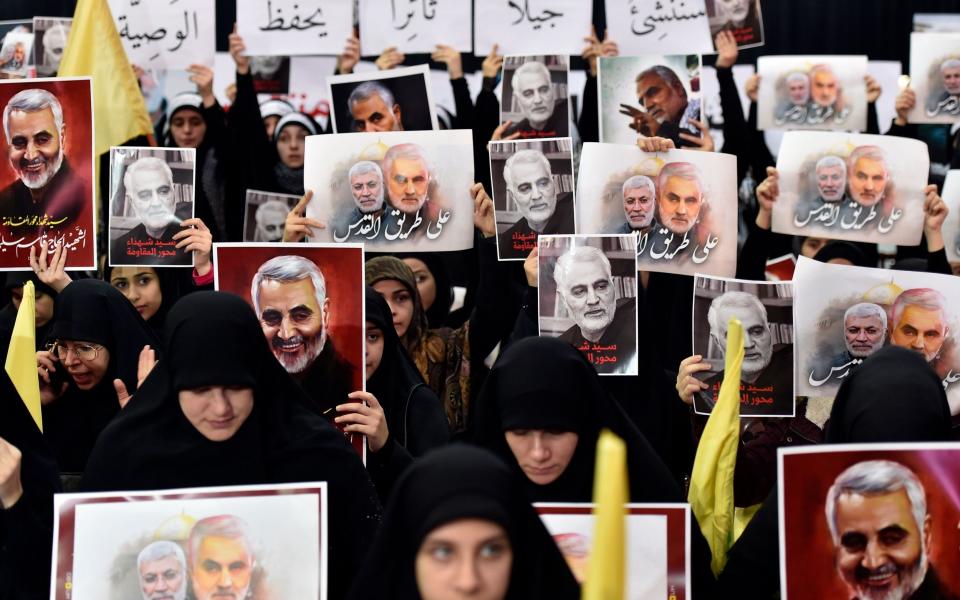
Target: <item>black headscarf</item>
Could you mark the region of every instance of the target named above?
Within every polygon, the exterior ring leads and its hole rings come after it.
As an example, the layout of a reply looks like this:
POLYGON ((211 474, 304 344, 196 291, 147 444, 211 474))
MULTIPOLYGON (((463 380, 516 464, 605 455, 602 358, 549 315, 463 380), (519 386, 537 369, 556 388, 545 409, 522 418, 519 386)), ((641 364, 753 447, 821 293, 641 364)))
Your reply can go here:
MULTIPOLYGON (((185 269, 157 267, 151 267, 158 279, 161 293, 161 305, 155 314, 146 321, 152 330, 158 337, 162 337, 166 315, 170 309, 182 295, 191 289, 185 282, 185 277, 192 277, 192 273, 185 269)), ((104 269, 103 279, 112 285, 112 272, 116 267, 106 265, 104 269)))
POLYGON ((523 492, 523 486, 502 462, 485 450, 463 445, 454 445, 430 453, 410 468, 398 483, 385 513, 384 521, 349 597, 353 600, 420 600, 415 574, 415 558, 422 541, 433 529, 460 519, 477 518, 494 522, 506 530, 511 543, 513 559, 510 585, 506 596, 507 600, 579 599, 580 590, 556 545, 523 492))
POLYGON ((150 346, 162 355, 159 341, 130 302, 117 290, 104 281, 93 279, 82 279, 70 283, 56 298, 55 313, 57 317, 50 334, 51 339, 87 342, 100 345, 109 351, 110 359, 106 372, 100 382, 90 390, 81 390, 75 386, 61 363, 56 364, 68 383, 67 389, 62 396, 43 408, 46 436, 56 451, 62 472, 81 472, 100 433, 119 411, 119 404, 113 381, 116 377, 123 381, 128 390, 136 390, 139 355, 145 344, 150 346))
MULTIPOLYGON (((56 291, 40 281, 33 272, 7 272, 4 287, 7 297, 14 288, 22 288, 27 281, 33 281, 36 293, 43 293, 55 299, 57 295, 56 291)), ((8 345, 12 334, 18 310, 10 300, 0 311, 0 364, 5 360, 8 345)), ((42 349, 55 320, 55 312, 54 317, 41 327, 36 327, 36 350, 42 349)))
POLYGON ((910 442, 945 441, 950 439, 951 414, 945 391, 939 377, 920 354, 895 346, 888 346, 871 355, 841 386, 835 399, 826 431, 825 443, 910 442))
POLYGON ((309 399, 272 355, 253 310, 239 297, 225 293, 206 291, 189 294, 172 307, 167 317, 165 343, 169 350, 119 416, 102 435, 92 455, 82 486, 85 490, 147 490, 185 487, 329 481, 330 570, 330 597, 342 597, 374 533, 379 516, 379 502, 358 455, 332 425, 308 409, 309 399), (212 442, 200 434, 183 415, 178 399, 178 390, 213 385, 254 387, 254 409, 235 435, 226 441, 212 442))
POLYGON ((435 280, 436 294, 433 304, 426 311, 427 320, 429 328, 437 328, 447 326, 450 315, 450 308, 453 302, 453 290, 448 268, 442 257, 434 253, 427 253, 394 253, 393 255, 402 260, 406 258, 413 258, 422 261, 435 280))
POLYGON ((384 335, 383 354, 378 368, 367 381, 367 391, 376 397, 384 410, 391 436, 402 446, 406 447, 413 456, 417 456, 429 449, 445 443, 449 435, 442 406, 438 398, 425 383, 420 373, 400 342, 393 324, 390 308, 385 299, 371 287, 367 287, 365 294, 366 321, 377 326, 384 335), (435 417, 428 422, 422 422, 428 417, 435 417))
POLYGON ((820 262, 826 263, 833 259, 847 259, 853 266, 866 267, 875 266, 870 264, 864 252, 856 245, 850 242, 842 241, 830 241, 821 248, 815 255, 813 259, 820 262))
POLYGON ((490 373, 479 396, 476 417, 476 443, 493 451, 527 481, 528 492, 535 501, 574 502, 590 502, 592 497, 596 447, 601 429, 606 428, 623 438, 627 445, 631 500, 635 502, 682 502, 681 491, 663 462, 619 406, 605 391, 594 368, 578 350, 556 338, 530 337, 513 344, 500 358, 490 373), (551 484, 539 486, 526 478, 506 442, 505 433, 509 429, 537 429, 577 432, 578 438, 577 448, 566 470, 551 484))

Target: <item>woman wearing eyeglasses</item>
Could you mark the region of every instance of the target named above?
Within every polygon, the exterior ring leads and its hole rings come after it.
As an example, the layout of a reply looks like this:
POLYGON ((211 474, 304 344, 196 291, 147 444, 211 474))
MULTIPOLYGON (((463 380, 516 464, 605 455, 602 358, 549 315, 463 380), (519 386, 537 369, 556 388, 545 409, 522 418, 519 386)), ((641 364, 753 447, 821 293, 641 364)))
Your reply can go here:
POLYGON ((47 350, 37 352, 38 370, 43 411, 44 434, 56 454, 60 473, 81 473, 98 436, 121 408, 120 398, 126 399, 137 387, 138 368, 145 345, 154 353, 143 352, 143 361, 152 363, 158 353, 159 342, 132 304, 117 290, 102 280, 84 279, 69 283, 56 298, 55 313, 58 317, 50 336, 51 341, 47 350))

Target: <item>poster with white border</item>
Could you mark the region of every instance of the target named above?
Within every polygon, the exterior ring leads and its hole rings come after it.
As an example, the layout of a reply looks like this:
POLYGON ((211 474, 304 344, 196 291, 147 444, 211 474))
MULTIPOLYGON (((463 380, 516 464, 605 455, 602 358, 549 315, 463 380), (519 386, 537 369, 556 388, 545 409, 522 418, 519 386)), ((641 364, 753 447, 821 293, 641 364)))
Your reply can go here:
POLYGON ((960 121, 960 32, 956 33, 912 33, 910 37, 910 81, 916 95, 916 104, 907 116, 908 123, 955 123, 960 121))
POLYGON ((216 33, 216 13, 214 0, 179 0, 175 2, 149 2, 141 0, 107 0, 130 63, 144 69, 162 69, 185 70, 194 64, 201 64, 212 68, 214 64, 216 33))
POLYGON ((383 0, 359 0, 358 6, 361 53, 365 56, 377 56, 392 46, 402 53, 432 53, 438 44, 449 46, 460 52, 472 52, 472 0, 458 0, 402 2, 391 0, 389 10, 383 0))
POLYGON ((757 71, 760 76, 757 103, 758 129, 804 129, 865 131, 867 126, 867 96, 864 78, 867 72, 867 56, 816 55, 799 56, 761 56, 757 62, 757 71))
POLYGON ((257 0, 236 0, 236 26, 250 56, 338 55, 342 52, 353 28, 353 0, 257 0))

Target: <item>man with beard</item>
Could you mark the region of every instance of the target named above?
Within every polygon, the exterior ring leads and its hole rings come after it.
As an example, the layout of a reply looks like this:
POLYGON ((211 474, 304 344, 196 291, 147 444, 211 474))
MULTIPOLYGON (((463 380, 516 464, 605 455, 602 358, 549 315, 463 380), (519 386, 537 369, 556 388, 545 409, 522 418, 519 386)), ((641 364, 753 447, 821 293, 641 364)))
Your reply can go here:
POLYGON ((372 161, 361 161, 354 164, 348 172, 348 179, 350 183, 350 189, 355 206, 334 230, 334 241, 346 241, 355 236, 367 240, 380 239, 383 229, 382 216, 384 212, 384 194, 383 175, 380 167, 372 161))
POLYGON ((511 79, 512 94, 517 103, 524 118, 515 126, 510 128, 505 134, 519 133, 519 138, 544 138, 563 137, 569 135, 568 115, 565 98, 557 103, 556 96, 549 69, 540 61, 529 60, 515 70, 511 79))
POLYGON ((517 151, 505 161, 503 175, 507 195, 520 213, 520 218, 510 227, 498 235, 499 259, 525 258, 536 245, 538 235, 561 234, 575 234, 574 208, 571 193, 558 193, 557 185, 553 177, 549 160, 539 150, 527 149, 517 151))
POLYGON ((943 114, 955 115, 960 114, 960 59, 950 58, 941 63, 940 69, 943 91, 939 94, 931 94, 927 104, 927 115, 931 117, 943 114))
POLYGON ((636 79, 636 91, 641 109, 621 104, 620 113, 630 117, 633 121, 629 126, 640 134, 648 137, 657 136, 671 139, 677 147, 694 145, 680 138, 680 132, 701 136, 700 131, 690 120, 700 120, 701 101, 697 98, 690 100, 682 83, 674 71, 668 67, 661 65, 655 65, 641 72, 636 79))
POLYGON ((681 259, 689 255, 706 242, 705 235, 710 232, 701 231, 700 220, 705 200, 701 172, 694 164, 685 162, 672 162, 663 166, 657 178, 657 223, 648 236, 641 236, 638 246, 638 254, 654 260, 672 260, 679 255, 681 259))
MULTIPOLYGON (((729 320, 736 317, 743 326, 744 354, 741 370, 741 400, 744 412, 748 407, 751 414, 788 414, 793 412, 793 366, 792 345, 785 345, 774 352, 773 338, 768 321, 766 308, 755 295, 741 291, 728 291, 711 301, 707 316, 710 332, 711 344, 720 354, 719 360, 722 365, 725 353, 729 320)), ((721 370, 704 380, 710 387, 694 399, 697 404, 704 403, 707 409, 713 409, 725 371, 721 370)))
POLYGON ((785 80, 788 98, 775 113, 777 124, 789 123, 805 123, 807 114, 807 106, 810 96, 810 81, 808 75, 801 71, 795 71, 788 74, 785 80))
POLYGON ((422 236, 432 225, 435 229, 442 212, 439 205, 430 198, 431 186, 433 185, 432 168, 422 147, 412 143, 393 145, 385 154, 382 163, 382 171, 386 178, 387 198, 392 210, 383 232, 387 239, 395 239, 400 235, 403 239, 422 236))
POLYGON ((655 189, 654 183, 649 177, 641 175, 635 175, 626 180, 622 186, 622 196, 625 222, 614 233, 629 233, 638 232, 642 233, 648 231, 653 224, 655 189))
POLYGON ((885 192, 890 177, 885 152, 880 147, 869 145, 856 147, 848 158, 848 182, 850 201, 844 202, 839 222, 842 227, 849 228, 855 224, 858 229, 869 223, 876 225, 891 213, 893 207, 891 198, 885 192))
POLYGON ((185 600, 187 589, 187 574, 186 561, 182 550, 179 545, 173 542, 164 540, 153 542, 145 547, 139 554, 137 558, 137 564, 140 586, 144 600, 185 600))
POLYGON ((404 131, 401 115, 401 107, 395 100, 392 92, 384 86, 374 81, 369 81, 359 84, 349 95, 347 103, 352 117, 352 130, 358 132, 373 132, 404 131))
POLYGON ((599 373, 635 373, 637 368, 636 315, 636 298, 628 298, 617 301, 610 262, 601 249, 591 246, 576 246, 558 258, 553 274, 559 295, 576 323, 559 337, 582 351, 594 365, 599 373))
POLYGON ((887 315, 885 310, 877 304, 865 302, 853 305, 846 310, 843 321, 845 350, 833 358, 828 366, 823 369, 824 373, 816 372, 810 374, 809 380, 811 385, 822 385, 831 381, 835 382, 847 377, 869 356, 884 346, 887 329, 887 315))
POLYGON ((255 223, 256 227, 253 241, 272 242, 278 242, 282 241, 286 216, 290 209, 285 202, 278 200, 267 200, 258 207, 255 213, 255 223))
POLYGON ((854 464, 839 475, 829 489, 825 502, 825 514, 835 549, 834 561, 839 575, 850 591, 859 600, 889 600, 952 599, 958 597, 943 586, 929 558, 934 526, 927 510, 927 499, 923 485, 912 471, 899 463, 887 460, 872 460, 854 464))
POLYGON ((941 364, 941 359, 949 334, 945 297, 938 291, 928 288, 914 288, 902 292, 894 302, 891 313, 892 320, 890 338, 891 344, 909 349, 923 355, 926 360, 937 371, 939 376, 944 377, 949 369, 947 365, 941 364))
POLYGON ((273 258, 262 264, 252 279, 251 298, 265 335, 275 356, 288 372, 297 379, 321 410, 347 401, 347 395, 354 390, 354 369, 337 351, 327 331, 330 318, 330 305, 324 275, 315 263, 301 256, 286 255, 273 258))
POLYGON ((847 170, 846 164, 842 158, 832 155, 826 155, 817 161, 814 171, 815 181, 818 193, 815 198, 802 200, 797 204, 794 223, 798 227, 820 224, 825 227, 829 227, 838 223, 846 189, 847 170))
POLYGON ((188 540, 193 596, 198 600, 244 600, 252 596, 256 589, 254 584, 255 560, 244 521, 230 514, 203 518, 193 526, 188 540))
POLYGON ((46 229, 62 232, 77 219, 87 203, 89 188, 73 170, 64 152, 67 130, 60 101, 51 93, 42 89, 27 89, 16 94, 8 102, 3 111, 3 124, 9 162, 18 179, 0 191, 0 218, 13 220, 16 225, 7 225, 17 237, 46 229))

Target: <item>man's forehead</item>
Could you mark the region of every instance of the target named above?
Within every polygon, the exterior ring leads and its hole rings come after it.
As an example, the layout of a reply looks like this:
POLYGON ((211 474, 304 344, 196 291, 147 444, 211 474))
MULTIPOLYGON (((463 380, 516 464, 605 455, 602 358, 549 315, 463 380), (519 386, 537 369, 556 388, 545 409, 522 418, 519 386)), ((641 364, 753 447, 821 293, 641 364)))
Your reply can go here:
POLYGON ((40 110, 33 111, 11 110, 9 118, 9 124, 11 131, 23 128, 28 128, 34 131, 41 131, 45 129, 55 134, 55 119, 51 107, 47 106, 40 110))
POLYGON ((648 198, 652 196, 652 191, 647 187, 638 187, 636 188, 628 188, 624 194, 624 197, 646 197, 648 198))
POLYGON ((365 173, 356 174, 351 177, 351 182, 363 182, 373 180, 379 181, 380 177, 374 172, 367 172, 365 173))
POLYGON ((882 321, 879 315, 851 315, 847 317, 846 322, 849 325, 867 325, 873 323, 882 324, 882 321))
POLYGON ((517 180, 530 179, 538 179, 543 176, 550 176, 551 174, 540 160, 525 162, 518 162, 512 165, 512 171, 513 179, 517 180))
POLYGON ((391 172, 416 170, 427 171, 424 160, 420 157, 415 158, 397 157, 391 164, 391 172))
POLYGON ((248 543, 243 537, 228 537, 212 535, 203 539, 198 550, 198 560, 201 556, 205 557, 238 558, 247 559, 250 552, 248 543))
POLYGON ((386 112, 389 108, 379 93, 374 92, 368 97, 358 101, 354 102, 351 108, 351 112, 358 117, 362 114, 369 114, 375 112, 386 112))
POLYGON ((700 182, 695 179, 688 179, 674 175, 668 176, 663 188, 665 194, 668 190, 673 191, 679 190, 681 195, 690 194, 700 196, 702 192, 700 182))
POLYGON ((643 76, 637 83, 638 88, 643 89, 655 86, 659 86, 668 87, 665 80, 659 74, 652 72, 643 76))
POLYGON ((855 169, 868 170, 886 170, 883 161, 871 158, 872 157, 863 156, 858 158, 855 164, 855 169))
POLYGON ((904 488, 892 492, 872 494, 862 494, 854 492, 844 492, 838 496, 836 504, 836 518, 840 531, 851 530, 877 531, 893 526, 897 526, 907 529, 913 529, 917 526, 912 515, 912 504, 904 488))
POLYGON ((518 88, 522 90, 523 89, 537 87, 550 83, 549 79, 546 74, 538 70, 531 70, 519 74, 518 81, 518 88))
POLYGON ((590 257, 571 261, 566 268, 566 276, 565 280, 570 288, 577 285, 591 284, 600 281, 607 281, 608 279, 603 265, 599 258, 590 257))
POLYGON ((140 569, 142 573, 147 573, 153 571, 165 570, 174 567, 182 567, 179 560, 173 553, 154 560, 144 560, 140 569))
POLYGON ((159 169, 153 168, 146 168, 140 170, 134 171, 131 176, 131 180, 134 188, 159 187, 165 185, 173 185, 166 173, 159 169))
POLYGON ((303 305, 313 309, 317 307, 313 282, 307 277, 300 280, 288 282, 271 279, 264 279, 260 286, 260 301, 262 310, 269 308, 284 308, 288 309, 298 306, 303 305))
POLYGON ((903 308, 901 315, 901 323, 912 320, 928 322, 932 320, 936 321, 935 326, 939 327, 943 327, 944 310, 940 308, 927 308, 915 305, 909 305, 903 308))
POLYGON ((822 166, 816 169, 817 174, 840 174, 845 173, 845 168, 840 165, 825 165, 827 166, 822 166))
POLYGON ((741 306, 728 305, 722 306, 718 312, 721 318, 719 320, 721 328, 726 331, 729 319, 734 316, 741 321, 745 329, 757 324, 764 322, 764 316, 758 307, 753 305, 741 306))

